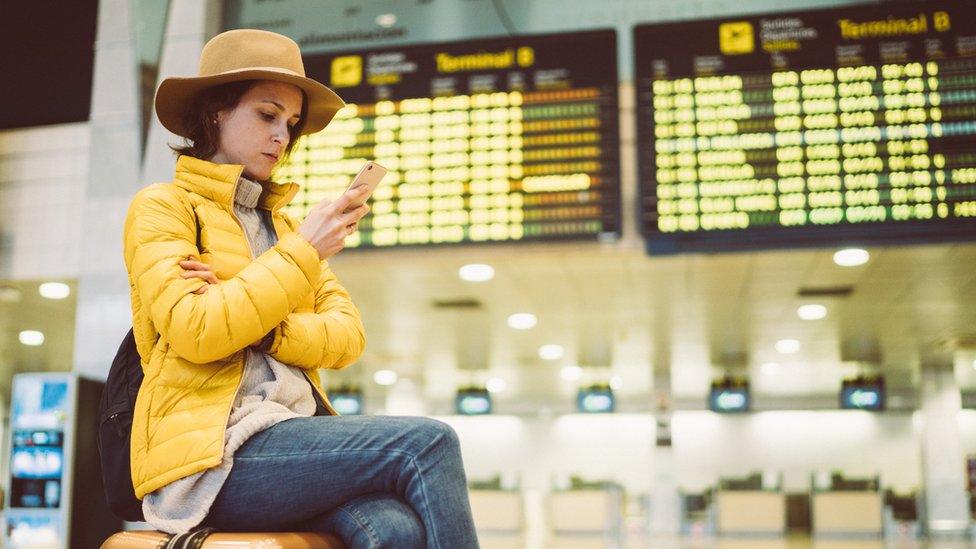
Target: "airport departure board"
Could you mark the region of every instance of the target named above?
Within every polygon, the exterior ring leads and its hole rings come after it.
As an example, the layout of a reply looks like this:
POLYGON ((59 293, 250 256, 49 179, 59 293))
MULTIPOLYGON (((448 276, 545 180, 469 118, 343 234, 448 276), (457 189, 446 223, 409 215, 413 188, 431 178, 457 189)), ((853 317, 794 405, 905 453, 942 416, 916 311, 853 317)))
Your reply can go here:
POLYGON ((390 170, 371 200, 371 211, 360 224, 360 230, 347 239, 347 247, 379 247, 457 243, 613 238, 620 233, 620 204, 616 37, 612 30, 581 33, 490 39, 309 56, 304 61, 309 76, 329 85, 349 104, 326 129, 301 141, 276 177, 301 184, 302 189, 287 211, 300 219, 321 199, 338 197, 367 160, 374 160, 390 170))
POLYGON ((899 3, 643 26, 634 29, 642 228, 650 253, 850 244, 891 244, 976 238, 976 27, 969 2, 899 3))

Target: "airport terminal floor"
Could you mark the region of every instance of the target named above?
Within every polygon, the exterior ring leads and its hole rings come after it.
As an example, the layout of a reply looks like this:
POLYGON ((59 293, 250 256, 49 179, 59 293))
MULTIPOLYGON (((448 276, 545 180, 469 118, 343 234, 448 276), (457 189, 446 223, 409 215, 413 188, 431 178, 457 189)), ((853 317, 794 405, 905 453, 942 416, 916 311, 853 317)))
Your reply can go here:
MULTIPOLYGON (((75 0, 5 3, 0 21, 3 93, 0 116, 0 549, 89 549, 120 530, 164 528, 179 522, 109 510, 104 481, 133 480, 150 494, 184 486, 192 467, 242 450, 218 438, 235 427, 246 402, 285 406, 283 414, 365 416, 376 426, 394 416, 423 417, 454 465, 447 473, 460 515, 434 522, 418 502, 385 501, 383 510, 440 526, 471 523, 485 549, 957 549, 976 546, 976 32, 971 0, 747 0, 443 0, 335 2, 316 0, 75 0), (370 210, 327 247, 310 229, 349 219, 332 204, 357 184, 368 174, 370 210), (118 407, 100 402, 117 352, 134 322, 139 353, 121 354, 139 377, 118 407), (258 392, 259 379, 295 390, 294 402, 258 392), (101 445, 113 434, 136 447, 101 445)), ((316 463, 301 485, 340 479, 359 490, 373 475, 346 475, 316 463)))

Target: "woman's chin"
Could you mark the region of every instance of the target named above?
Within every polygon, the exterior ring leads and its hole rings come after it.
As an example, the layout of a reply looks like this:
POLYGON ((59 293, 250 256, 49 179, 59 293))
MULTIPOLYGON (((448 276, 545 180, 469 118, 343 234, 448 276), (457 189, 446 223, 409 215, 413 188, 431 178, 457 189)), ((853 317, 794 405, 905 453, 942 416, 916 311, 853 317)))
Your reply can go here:
POLYGON ((266 181, 270 178, 271 172, 270 170, 262 169, 254 170, 247 168, 245 168, 243 176, 253 181, 260 182, 266 181))

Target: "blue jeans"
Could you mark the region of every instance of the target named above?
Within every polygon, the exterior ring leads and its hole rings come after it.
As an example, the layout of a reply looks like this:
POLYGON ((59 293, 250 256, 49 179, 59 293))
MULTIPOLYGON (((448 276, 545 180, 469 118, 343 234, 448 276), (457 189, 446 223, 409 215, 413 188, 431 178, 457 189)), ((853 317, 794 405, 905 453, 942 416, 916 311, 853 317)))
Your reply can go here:
POLYGON ((252 437, 236 451, 233 468, 203 524, 225 531, 259 531, 304 530, 336 532, 351 547, 432 548, 459 549, 478 548, 457 435, 450 426, 430 418, 370 416, 321 416, 286 420, 252 437))

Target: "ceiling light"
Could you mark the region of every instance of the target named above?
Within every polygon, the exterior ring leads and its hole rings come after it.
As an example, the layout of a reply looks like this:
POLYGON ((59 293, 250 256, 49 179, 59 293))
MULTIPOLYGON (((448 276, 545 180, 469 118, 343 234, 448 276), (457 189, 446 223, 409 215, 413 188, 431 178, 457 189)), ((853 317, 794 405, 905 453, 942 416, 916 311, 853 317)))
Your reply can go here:
POLYGON ((392 27, 397 22, 397 18, 395 14, 388 13, 382 14, 376 17, 375 21, 379 26, 387 28, 392 27))
POLYGON ((13 286, 0 286, 0 302, 5 303, 16 303, 20 301, 22 297, 21 291, 13 286))
POLYGON ((541 346, 538 351, 539 357, 545 360, 557 360, 563 357, 565 353, 564 349, 562 346, 555 344, 547 344, 541 346))
POLYGON ((800 341, 793 339, 784 339, 776 342, 775 347, 778 352, 782 354, 792 354, 798 352, 800 349, 800 341))
POLYGON ((561 379, 568 381, 575 381, 579 380, 582 376, 582 369, 578 366, 568 366, 561 369, 560 374, 561 379))
POLYGON ((819 320, 825 318, 827 315, 827 309, 825 306, 818 304, 807 304, 798 308, 797 313, 799 317, 804 320, 819 320))
POLYGON ((870 257, 869 252, 863 249, 855 248, 851 248, 841 250, 835 253, 833 257, 835 263, 840 266, 848 267, 859 266, 867 263, 870 257))
POLYGON ((391 370, 380 370, 374 373, 374 382, 380 385, 387 386, 393 385, 397 382, 398 378, 397 373, 391 370))
POLYGON ((56 282, 50 282, 48 283, 44 283, 39 286, 39 292, 42 297, 50 299, 64 299, 70 295, 70 288, 67 284, 56 282))
POLYGON ((494 269, 490 265, 484 264, 469 264, 461 267, 458 272, 460 278, 465 281, 474 282, 483 282, 491 280, 494 276, 494 269))
POLYGON ((19 332, 19 341, 23 344, 29 346, 39 346, 43 344, 44 340, 44 335, 42 332, 33 330, 27 330, 19 332))
POLYGON ((507 385, 504 379, 495 377, 488 380, 486 384, 487 390, 491 393, 498 393, 502 392, 506 389, 507 385))
POLYGON ((537 323, 537 319, 534 314, 526 313, 516 313, 508 317, 508 326, 514 329, 525 330, 535 327, 537 323))

